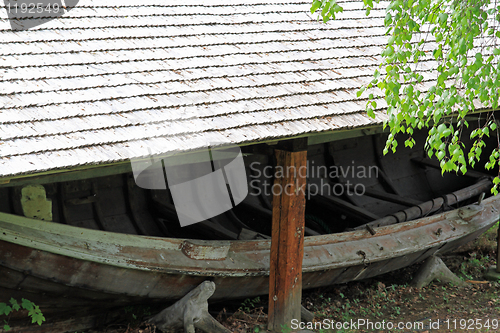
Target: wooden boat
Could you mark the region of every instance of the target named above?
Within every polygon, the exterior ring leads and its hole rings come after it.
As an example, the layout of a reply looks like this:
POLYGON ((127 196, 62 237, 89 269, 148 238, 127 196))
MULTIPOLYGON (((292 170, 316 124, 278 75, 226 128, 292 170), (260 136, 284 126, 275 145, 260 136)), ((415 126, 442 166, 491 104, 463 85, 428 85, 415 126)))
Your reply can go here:
MULTIPOLYGON (((366 99, 356 99, 359 88, 370 83, 387 43, 384 4, 368 19, 361 2, 344 1, 342 18, 321 27, 309 14, 310 2, 212 2, 94 1, 69 5, 71 12, 37 29, 24 30, 43 22, 24 18, 16 23, 6 10, 1 18, 0 125, 0 302, 26 297, 40 306, 45 315, 71 309, 111 307, 127 304, 177 300, 205 279, 216 281, 217 288, 212 300, 251 297, 269 292, 272 179, 276 165, 272 142, 308 136, 309 169, 302 287, 310 288, 363 279, 404 267, 467 242, 491 226, 498 219, 499 199, 492 197, 479 200, 482 193, 489 194, 491 174, 482 169, 466 175, 441 175, 435 161, 427 158, 423 149, 399 149, 395 155, 381 156, 385 138, 379 127, 387 118, 383 96, 374 91, 378 104, 374 119, 365 115, 366 99), (205 135, 211 140, 243 145, 250 195, 232 211, 181 229, 169 190, 146 190, 136 185, 128 158, 140 158, 156 147, 159 154, 202 149, 205 135)), ((426 75, 421 91, 432 87, 434 62, 426 61, 417 69, 426 75)), ((424 142, 425 133, 420 133, 416 141, 424 142)))
MULTIPOLYGON (((131 174, 126 173, 103 177, 42 184, 47 197, 23 193, 27 186, 0 187, 1 205, 0 226, 0 299, 25 298, 52 310, 70 307, 116 305, 178 299, 204 280, 212 280, 218 285, 213 300, 250 297, 268 293, 270 234, 270 196, 266 195, 264 182, 254 185, 244 202, 231 211, 199 224, 183 228, 178 227, 168 190, 145 190, 137 187, 131 174), (36 213, 41 217, 47 200, 51 200, 52 222, 24 216, 31 201, 42 207, 36 213)), ((314 170, 314 166, 329 166, 329 171, 337 170, 337 178, 323 172, 309 173, 308 184, 320 184, 323 180, 347 191, 348 183, 363 185, 364 195, 338 196, 326 193, 313 194, 312 187, 308 187, 306 215, 306 234, 303 265, 303 288, 312 288, 368 278, 413 264, 437 253, 443 253, 473 239, 489 228, 499 219, 500 198, 490 197, 478 202, 481 193, 490 194, 491 178, 483 172, 472 172, 466 176, 448 174, 443 177, 433 160, 424 158, 423 149, 400 149, 395 155, 379 156, 385 135, 377 134, 312 145, 308 149, 309 171, 314 170), (346 170, 355 166, 376 166, 378 174, 369 176, 346 170), (401 221, 408 216, 411 221, 401 221)), ((272 166, 272 146, 252 146, 245 148, 249 182, 263 176, 266 167, 272 166)))

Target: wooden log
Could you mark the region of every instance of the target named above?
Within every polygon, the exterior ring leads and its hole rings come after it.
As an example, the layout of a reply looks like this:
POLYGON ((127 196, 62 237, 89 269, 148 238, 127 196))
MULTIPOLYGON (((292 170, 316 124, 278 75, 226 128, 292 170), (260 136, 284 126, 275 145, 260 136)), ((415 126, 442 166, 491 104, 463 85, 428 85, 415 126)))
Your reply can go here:
POLYGON ((421 288, 429 285, 432 281, 437 280, 441 281, 443 283, 451 283, 457 286, 462 286, 466 284, 453 273, 452 273, 440 258, 433 255, 426 259, 415 275, 412 281, 412 285, 417 288, 421 288))
POLYGON ((437 211, 445 204, 452 205, 471 198, 489 190, 493 184, 491 180, 487 179, 482 179, 475 184, 448 194, 442 197, 439 197, 434 199, 395 213, 368 223, 355 227, 354 230, 365 229, 367 225, 371 226, 372 228, 404 222, 419 218, 423 216, 426 216, 437 211))
POLYGON ((269 317, 268 328, 272 331, 280 333, 283 325, 290 326, 291 319, 301 319, 302 269, 305 223, 305 194, 307 158, 307 139, 303 139, 291 140, 278 145, 275 152, 277 161, 276 171, 282 170, 282 173, 276 172, 273 187, 272 236, 270 258, 269 309, 269 317))
POLYGON ((301 320, 304 322, 313 322, 314 320, 314 313, 313 313, 305 308, 304 306, 301 306, 301 320))
POLYGON ((215 283, 211 281, 205 281, 187 294, 180 300, 171 306, 165 309, 155 316, 149 319, 148 322, 154 325, 162 331, 166 331, 170 330, 184 328, 185 333, 195 333, 195 327, 207 333, 230 333, 230 331, 223 326, 212 317, 208 311, 208 304, 207 300, 212 296, 215 291, 215 283))

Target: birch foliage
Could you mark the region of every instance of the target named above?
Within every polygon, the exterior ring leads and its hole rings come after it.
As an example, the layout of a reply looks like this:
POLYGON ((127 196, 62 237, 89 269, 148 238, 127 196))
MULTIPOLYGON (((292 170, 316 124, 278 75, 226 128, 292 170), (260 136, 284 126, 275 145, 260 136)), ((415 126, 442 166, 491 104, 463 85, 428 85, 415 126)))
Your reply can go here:
MULTIPOLYGON (((398 145, 397 135, 403 135, 405 146, 413 147, 415 143, 413 135, 415 129, 428 128, 428 136, 425 143, 425 149, 430 157, 437 156, 443 173, 450 171, 464 173, 478 162, 483 163, 486 169, 495 169, 500 173, 500 154, 499 131, 493 110, 498 109, 500 81, 500 45, 500 3, 489 0, 394 0, 386 2, 384 23, 387 30, 388 41, 381 55, 383 60, 379 67, 374 73, 372 82, 358 91, 358 96, 367 95, 366 113, 374 118, 380 96, 387 102, 386 112, 389 118, 383 125, 390 129, 384 152, 395 151, 398 145), (493 135, 497 138, 497 147, 480 162, 485 144, 484 139, 493 135), (470 127, 472 144, 467 146, 461 141, 465 127, 470 127), (479 108, 490 112, 471 117, 479 108), (425 71, 431 64, 433 69, 425 71)), ((311 6, 311 13, 319 13, 319 18, 326 22, 344 10, 335 0, 314 0, 311 6)), ((380 0, 363 0, 367 16, 380 0)), ((494 180, 493 193, 497 194, 500 181, 498 175, 494 180)))

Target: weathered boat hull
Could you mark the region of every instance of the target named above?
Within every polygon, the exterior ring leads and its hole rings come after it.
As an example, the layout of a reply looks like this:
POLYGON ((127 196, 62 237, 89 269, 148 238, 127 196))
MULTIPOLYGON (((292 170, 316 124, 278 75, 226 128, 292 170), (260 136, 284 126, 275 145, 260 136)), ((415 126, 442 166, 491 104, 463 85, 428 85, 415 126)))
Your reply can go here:
MULTIPOLYGON (((230 241, 208 241, 164 238, 111 233, 80 228, 0 213, 0 294, 2 298, 21 296, 51 307, 79 306, 96 304, 119 305, 133 302, 174 300, 180 298, 196 285, 207 279, 213 280, 218 285, 213 300, 249 297, 268 293, 269 257, 270 240, 230 241)), ((459 209, 404 223, 378 228, 375 236, 364 230, 318 236, 306 237, 303 266, 303 288, 312 288, 368 278, 407 266, 422 260, 436 253, 442 253, 476 237, 486 230, 498 220, 500 208, 500 198, 493 197, 483 201, 481 205, 474 204, 459 209)))

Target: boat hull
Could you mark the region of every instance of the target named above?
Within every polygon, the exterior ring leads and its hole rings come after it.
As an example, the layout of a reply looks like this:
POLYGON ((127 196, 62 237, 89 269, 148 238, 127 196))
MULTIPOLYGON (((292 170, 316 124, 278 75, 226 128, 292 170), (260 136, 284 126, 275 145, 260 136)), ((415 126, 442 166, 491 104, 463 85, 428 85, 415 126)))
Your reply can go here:
MULTIPOLYGON (((98 231, 31 219, 0 212, 0 299, 24 297, 41 304, 41 308, 96 305, 114 306, 132 303, 173 300, 178 299, 204 280, 213 280, 218 287, 211 300, 218 300, 251 297, 268 293, 270 240, 228 241, 208 241, 139 236, 98 231)), ((475 238, 489 228, 498 220, 500 208, 500 198, 492 197, 483 201, 480 206, 476 204, 428 217, 395 225, 377 228, 375 236, 365 230, 318 236, 306 237, 304 248, 303 273, 303 288, 312 288, 368 278, 411 265, 437 253, 443 253, 475 238)))

